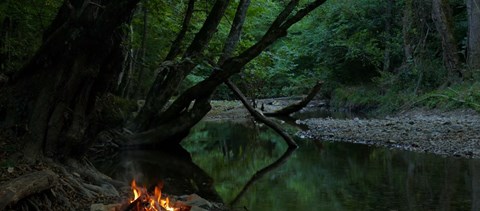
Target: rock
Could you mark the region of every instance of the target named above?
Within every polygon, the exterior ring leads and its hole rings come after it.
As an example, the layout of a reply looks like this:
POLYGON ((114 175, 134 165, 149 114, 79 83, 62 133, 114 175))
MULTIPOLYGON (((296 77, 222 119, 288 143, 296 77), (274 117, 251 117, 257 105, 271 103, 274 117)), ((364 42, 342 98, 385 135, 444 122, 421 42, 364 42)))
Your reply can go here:
POLYGON ((393 144, 398 143, 394 140, 388 140, 387 143, 393 144))
POLYGON ((120 208, 121 204, 112 204, 108 205, 100 204, 92 204, 90 210, 91 211, 116 211, 119 206, 120 208))
POLYGON ((212 203, 211 203, 205 199, 204 199, 196 194, 193 194, 189 195, 180 197, 182 201, 180 202, 183 204, 189 206, 191 206, 191 211, 205 211, 213 207, 212 203))
POLYGON ((340 141, 364 143, 357 140, 369 140, 368 144, 398 148, 403 148, 414 151, 423 152, 427 152, 441 155, 480 158, 480 133, 475 131, 480 131, 480 115, 473 113, 466 116, 462 115, 455 111, 445 113, 419 112, 403 114, 396 117, 388 117, 384 119, 366 119, 360 120, 359 118, 345 119, 336 119, 326 118, 310 119, 301 121, 308 126, 310 130, 298 133, 298 137, 304 136, 309 138, 318 139, 322 139, 326 141, 340 141))

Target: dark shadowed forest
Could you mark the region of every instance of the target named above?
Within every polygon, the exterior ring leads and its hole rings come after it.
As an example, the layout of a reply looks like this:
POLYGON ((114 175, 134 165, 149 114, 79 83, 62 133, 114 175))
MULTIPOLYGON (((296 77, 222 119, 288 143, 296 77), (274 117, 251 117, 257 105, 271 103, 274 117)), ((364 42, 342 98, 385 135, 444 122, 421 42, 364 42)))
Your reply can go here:
POLYGON ((309 210, 480 210, 479 168, 480 148, 480 63, 480 0, 127 0, 5 0, 0 2, 0 210, 290 210, 299 208, 309 210))

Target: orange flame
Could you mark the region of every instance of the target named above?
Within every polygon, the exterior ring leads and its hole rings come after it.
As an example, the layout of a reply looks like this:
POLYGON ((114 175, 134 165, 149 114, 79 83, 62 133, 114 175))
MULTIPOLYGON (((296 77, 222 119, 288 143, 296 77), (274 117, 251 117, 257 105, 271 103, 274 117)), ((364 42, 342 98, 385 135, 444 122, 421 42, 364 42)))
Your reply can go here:
POLYGON ((145 187, 138 187, 134 179, 131 183, 131 185, 132 191, 134 196, 132 200, 130 200, 130 203, 134 203, 138 200, 142 200, 136 205, 136 211, 160 211, 164 210, 171 211, 176 211, 179 209, 175 209, 171 204, 170 206, 170 201, 168 197, 167 196, 164 200, 162 197, 161 191, 160 187, 156 186, 155 188, 154 195, 152 196, 150 195, 145 187))

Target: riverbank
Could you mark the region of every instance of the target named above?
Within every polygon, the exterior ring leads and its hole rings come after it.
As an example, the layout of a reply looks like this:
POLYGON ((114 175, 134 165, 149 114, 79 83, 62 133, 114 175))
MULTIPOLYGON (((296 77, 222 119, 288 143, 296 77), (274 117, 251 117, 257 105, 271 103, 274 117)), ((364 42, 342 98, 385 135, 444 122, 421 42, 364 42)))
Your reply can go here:
MULTIPOLYGON (((347 142, 420 152, 431 153, 446 156, 472 158, 480 158, 480 116, 476 111, 466 109, 450 111, 416 109, 390 116, 375 119, 357 118, 338 119, 330 118, 314 118, 302 120, 296 122, 308 126, 308 130, 302 131, 297 134, 297 136, 321 141, 342 142, 347 142)), ((238 120, 251 117, 240 103, 235 101, 228 101, 227 104, 220 102, 214 102, 214 108, 205 119, 210 121, 231 119, 238 120)), ((285 99, 267 99, 259 101, 259 105, 264 104, 264 108, 265 112, 270 112, 283 106, 295 101, 295 99, 287 98, 285 99)), ((306 111, 323 106, 323 102, 319 101, 315 101, 303 110, 306 111)))
POLYGON ((428 111, 419 109, 390 117, 378 119, 361 119, 357 118, 340 120, 340 119, 323 118, 309 119, 300 122, 307 125, 309 130, 301 132, 297 135, 317 140, 349 142, 370 145, 421 152, 431 153, 446 156, 473 158, 480 158, 480 115, 472 110, 459 110, 447 112, 443 112, 438 110, 428 111))

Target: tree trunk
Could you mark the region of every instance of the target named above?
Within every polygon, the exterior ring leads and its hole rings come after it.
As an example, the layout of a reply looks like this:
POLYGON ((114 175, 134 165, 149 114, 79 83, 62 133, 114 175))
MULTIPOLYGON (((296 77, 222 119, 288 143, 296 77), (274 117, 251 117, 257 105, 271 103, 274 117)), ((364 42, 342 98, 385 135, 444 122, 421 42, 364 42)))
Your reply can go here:
MULTIPOLYGON (((147 95, 145 106, 142 109, 136 118, 132 129, 136 131, 146 131, 154 127, 158 127, 161 123, 165 123, 172 119, 162 119, 162 113, 170 99, 171 99, 186 76, 193 70, 196 65, 195 60, 198 58, 209 43, 215 32, 225 12, 229 2, 228 0, 217 0, 199 32, 195 35, 194 39, 187 49, 183 56, 183 59, 179 62, 165 61, 160 68, 159 74, 157 75, 155 80, 147 95)), ((188 105, 181 108, 182 111, 188 107, 188 105)), ((177 115, 182 112, 179 112, 174 115, 177 115)))
POLYGON ((135 89, 133 93, 133 99, 144 99, 143 87, 142 86, 144 78, 146 61, 146 50, 147 30, 148 18, 147 1, 145 0, 142 5, 143 15, 143 27, 142 34, 141 43, 139 51, 140 51, 140 59, 137 59, 136 65, 134 65, 138 68, 138 72, 135 89))
POLYGON ((437 30, 440 35, 442 41, 443 57, 444 65, 448 72, 451 80, 458 80, 462 78, 462 73, 459 67, 459 59, 457 47, 453 32, 453 28, 451 11, 448 0, 432 0, 432 16, 437 30))
MULTIPOLYGON (((166 108, 164 107, 172 95, 165 95, 164 92, 170 92, 175 90, 179 83, 192 69, 195 65, 190 58, 195 58, 199 56, 207 43, 208 39, 203 33, 208 31, 204 27, 216 30, 213 27, 204 25, 184 55, 184 59, 178 63, 169 62, 163 66, 163 72, 168 72, 157 76, 157 80, 163 81, 159 83, 155 82, 151 90, 144 107, 136 122, 141 127, 136 127, 137 131, 146 131, 130 138, 126 145, 130 147, 136 144, 132 141, 140 141, 138 145, 149 145, 164 141, 172 136, 172 131, 176 131, 175 134, 187 134, 190 129, 204 117, 210 108, 210 104, 209 100, 216 88, 233 75, 239 73, 244 66, 257 56, 278 39, 287 35, 287 30, 294 24, 325 2, 325 0, 316 0, 306 5, 292 15, 299 3, 298 0, 292 0, 285 7, 283 11, 279 14, 265 34, 258 42, 237 56, 226 60, 223 64, 216 68, 208 78, 183 92, 177 99, 166 108), (167 81, 172 77, 174 81, 167 81), (147 141, 141 139, 149 137, 147 141), (153 102, 158 100, 160 103, 153 102), (161 89, 162 93, 158 94, 161 89)), ((222 15, 216 11, 211 11, 209 17, 212 14, 217 17, 222 15)), ((208 17, 206 23, 210 22, 208 17)))
POLYGON ((385 35, 384 37, 385 41, 384 58, 383 67, 383 71, 389 71, 391 68, 391 61, 392 41, 392 36, 393 38, 392 31, 392 26, 394 23, 393 12, 393 8, 395 4, 395 0, 389 0, 384 4, 386 4, 385 9, 385 35))
POLYGON ((468 23, 468 34, 467 61, 468 66, 471 70, 478 71, 480 68, 480 0, 466 0, 467 5, 468 23))
MULTIPOLYGON (((8 51, 7 46, 7 42, 10 30, 10 19, 9 17, 5 17, 0 26, 0 74, 5 73, 7 68, 8 60, 8 54, 7 56, 8 51)), ((1 84, 0 82, 0 86, 1 88, 1 84)))
POLYGON ((130 88, 133 71, 133 63, 134 59, 133 56, 134 56, 132 44, 133 42, 133 27, 130 23, 129 30, 130 28, 130 32, 129 34, 130 40, 129 45, 126 45, 123 50, 124 52, 124 58, 122 72, 119 77, 119 83, 116 92, 117 95, 124 98, 128 99, 130 95, 129 94, 129 90, 130 88))
POLYGON ((12 99, 7 106, 7 120, 12 123, 28 125, 29 131, 25 151, 25 157, 35 159, 45 155, 53 157, 73 157, 80 156, 85 152, 99 127, 92 123, 98 117, 95 109, 96 99, 114 86, 121 66, 122 53, 120 43, 124 37, 120 26, 129 20, 132 12, 138 0, 108 1, 97 1, 71 0, 64 3, 55 19, 44 35, 44 43, 30 62, 26 64, 2 91, 12 99))
POLYGON ((404 6, 402 24, 403 40, 404 62, 406 64, 408 64, 412 62, 413 58, 413 43, 412 38, 413 40, 411 29, 412 31, 413 19, 412 21, 413 15, 413 4, 412 0, 405 0, 405 4, 404 6))
POLYGON ((172 60, 174 59, 180 54, 181 50, 181 46, 188 30, 193 13, 194 12, 195 0, 189 0, 182 25, 182 27, 176 38, 172 43, 172 45, 165 59, 165 61, 172 60))

